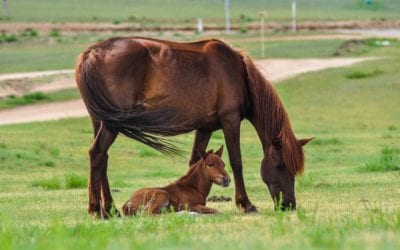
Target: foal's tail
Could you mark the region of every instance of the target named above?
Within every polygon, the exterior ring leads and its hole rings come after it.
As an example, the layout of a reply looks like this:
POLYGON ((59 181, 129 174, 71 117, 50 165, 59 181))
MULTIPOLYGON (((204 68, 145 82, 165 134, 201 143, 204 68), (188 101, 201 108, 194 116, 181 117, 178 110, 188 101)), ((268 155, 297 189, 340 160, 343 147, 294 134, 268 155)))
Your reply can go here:
POLYGON ((168 107, 152 111, 146 110, 143 104, 136 104, 129 110, 124 110, 115 105, 115 104, 109 96, 104 82, 99 73, 95 58, 90 58, 88 50, 79 56, 76 67, 76 81, 82 98, 91 116, 97 120, 102 121, 107 128, 115 132, 120 132, 126 136, 136 140, 168 155, 179 155, 183 152, 163 136, 170 136, 178 134, 181 130, 179 127, 179 120, 173 109, 168 107))

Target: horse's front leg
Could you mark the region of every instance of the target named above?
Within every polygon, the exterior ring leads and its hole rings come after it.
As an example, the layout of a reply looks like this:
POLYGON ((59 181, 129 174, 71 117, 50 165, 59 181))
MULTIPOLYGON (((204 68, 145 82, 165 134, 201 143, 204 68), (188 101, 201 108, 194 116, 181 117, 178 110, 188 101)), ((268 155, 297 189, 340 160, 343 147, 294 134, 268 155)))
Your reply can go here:
POLYGON ((190 158, 189 164, 190 166, 197 162, 201 157, 200 153, 206 151, 206 149, 207 147, 212 134, 212 132, 207 130, 196 130, 196 132, 193 146, 192 151, 191 160, 190 158))
POLYGON ((89 203, 88 212, 97 216, 104 218, 109 218, 109 209, 111 208, 112 200, 111 194, 108 186, 108 182, 106 173, 107 169, 107 164, 108 156, 107 152, 109 148, 116 138, 117 134, 110 131, 101 123, 91 149, 89 150, 90 160, 89 194, 89 203), (101 203, 102 199, 104 201, 104 205, 107 210, 104 210, 101 203), (106 178, 106 186, 102 184, 105 184, 103 178, 106 178))
POLYGON ((257 210, 255 206, 251 203, 248 197, 246 192, 245 185, 243 177, 242 165, 240 145, 240 125, 241 121, 239 115, 226 118, 222 123, 223 131, 229 155, 230 163, 233 171, 235 183, 235 197, 236 205, 243 209, 246 213, 251 212, 256 212, 257 210))

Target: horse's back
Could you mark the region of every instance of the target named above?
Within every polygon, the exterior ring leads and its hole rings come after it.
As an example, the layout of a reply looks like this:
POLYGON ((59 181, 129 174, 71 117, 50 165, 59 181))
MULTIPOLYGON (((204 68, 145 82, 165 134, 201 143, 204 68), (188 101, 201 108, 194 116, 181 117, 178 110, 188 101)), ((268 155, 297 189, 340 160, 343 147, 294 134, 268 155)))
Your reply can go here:
POLYGON ((183 120, 191 120, 195 117, 202 119, 204 123, 216 123, 218 109, 226 110, 243 109, 246 96, 246 87, 242 77, 242 62, 239 54, 224 43, 218 40, 206 40, 188 43, 182 43, 137 37, 128 38, 114 38, 92 45, 83 55, 82 60, 88 60, 90 65, 95 65, 105 86, 116 105, 127 110, 138 102, 145 103, 149 109, 157 109, 166 105, 172 106, 181 115, 183 120))

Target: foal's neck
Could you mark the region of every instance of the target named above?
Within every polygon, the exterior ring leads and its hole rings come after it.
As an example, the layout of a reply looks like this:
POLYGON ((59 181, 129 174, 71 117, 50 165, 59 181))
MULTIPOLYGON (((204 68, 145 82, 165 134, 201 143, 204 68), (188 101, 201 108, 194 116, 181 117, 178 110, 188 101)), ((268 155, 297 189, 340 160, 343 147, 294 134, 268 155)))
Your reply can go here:
POLYGON ((202 170, 202 167, 203 161, 200 161, 189 167, 191 168, 190 169, 187 174, 178 180, 178 182, 182 182, 181 183, 189 186, 196 190, 197 192, 201 193, 205 200, 208 195, 211 189, 212 183, 212 181, 208 180, 204 175, 201 170, 202 170))

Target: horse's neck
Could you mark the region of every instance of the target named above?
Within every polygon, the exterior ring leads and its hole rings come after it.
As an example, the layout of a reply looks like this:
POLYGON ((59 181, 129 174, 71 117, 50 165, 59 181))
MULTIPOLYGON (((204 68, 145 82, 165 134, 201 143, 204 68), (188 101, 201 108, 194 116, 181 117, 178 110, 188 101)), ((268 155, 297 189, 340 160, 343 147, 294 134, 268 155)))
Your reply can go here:
POLYGON ((201 163, 199 163, 194 166, 191 166, 191 168, 187 174, 188 175, 186 175, 177 181, 187 186, 192 188, 198 192, 201 193, 204 198, 206 198, 211 190, 212 182, 206 179, 203 175, 201 171, 201 163))
POLYGON ((271 144, 272 140, 276 137, 282 136, 282 132, 289 132, 288 129, 291 130, 289 121, 287 115, 286 111, 275 90, 268 82, 265 88, 260 91, 260 95, 255 98, 260 98, 257 102, 258 106, 254 108, 253 115, 250 120, 256 130, 258 134, 264 150, 265 151, 266 147, 271 144))

